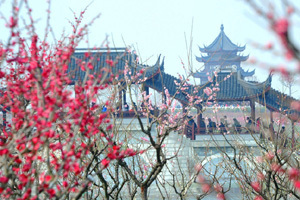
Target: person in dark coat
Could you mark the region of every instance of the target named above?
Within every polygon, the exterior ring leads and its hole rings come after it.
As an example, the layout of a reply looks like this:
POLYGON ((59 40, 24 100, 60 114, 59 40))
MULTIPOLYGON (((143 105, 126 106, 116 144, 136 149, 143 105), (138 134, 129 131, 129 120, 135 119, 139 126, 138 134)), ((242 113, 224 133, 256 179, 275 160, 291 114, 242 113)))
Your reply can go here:
POLYGON ((126 101, 124 104, 124 111, 129 111, 129 107, 126 101))
POLYGON ((225 125, 225 121, 223 117, 222 119, 221 117, 219 127, 220 131, 222 134, 227 132, 225 125))
POLYGON ((233 126, 236 132, 240 133, 241 131, 241 125, 239 121, 235 118, 233 118, 233 126))
POLYGON ((248 132, 251 132, 252 130, 252 119, 249 117, 247 117, 246 124, 246 128, 248 132))
POLYGON ((206 125, 203 117, 200 121, 200 134, 205 134, 206 132, 206 125))
POLYGON ((216 128, 216 123, 214 122, 209 118, 208 119, 208 123, 209 121, 208 126, 208 131, 209 133, 213 133, 216 128))

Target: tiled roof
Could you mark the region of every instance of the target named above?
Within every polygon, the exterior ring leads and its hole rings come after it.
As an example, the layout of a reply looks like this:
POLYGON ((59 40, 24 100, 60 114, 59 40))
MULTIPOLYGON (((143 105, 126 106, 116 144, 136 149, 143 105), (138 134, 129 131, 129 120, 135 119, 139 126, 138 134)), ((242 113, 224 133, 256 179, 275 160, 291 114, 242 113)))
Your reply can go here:
POLYGON ((112 74, 118 77, 118 81, 124 79, 124 73, 125 65, 127 64, 130 70, 129 71, 128 76, 137 74, 142 69, 146 70, 143 75, 146 77, 150 77, 158 71, 158 69, 163 68, 163 61, 160 65, 160 56, 157 62, 154 66, 150 66, 141 64, 136 61, 136 55, 128 52, 125 48, 119 48, 115 50, 113 49, 108 51, 108 49, 101 49, 101 51, 93 51, 89 50, 77 51, 73 54, 68 68, 67 73, 69 75, 72 82, 71 85, 78 81, 82 81, 87 73, 81 69, 80 63, 84 62, 88 62, 90 61, 93 66, 93 69, 88 69, 90 74, 97 75, 104 73, 109 70, 108 77, 112 74), (110 66, 109 61, 113 61, 113 66, 110 66), (87 53, 90 55, 87 57, 87 53))
POLYGON ((271 88, 266 94, 259 97, 258 102, 259 102, 263 105, 264 105, 269 109, 273 111, 282 113, 287 114, 296 114, 299 116, 300 116, 300 112, 291 109, 291 103, 295 101, 296 101, 300 102, 294 98, 280 92, 276 90, 271 88))
POLYGON ((183 82, 179 79, 169 74, 165 73, 162 71, 160 71, 157 75, 150 79, 145 82, 145 85, 157 91, 162 92, 164 91, 164 87, 167 89, 171 96, 174 96, 175 94, 175 98, 181 102, 185 102, 186 104, 187 100, 186 95, 181 92, 182 91, 178 90, 178 86, 175 84, 175 80, 178 84, 179 83, 183 82))
MULTIPOLYGON (((271 75, 264 83, 253 83, 247 82, 241 79, 237 73, 233 73, 230 77, 228 73, 219 73, 217 77, 214 78, 212 82, 209 82, 201 86, 198 86, 199 88, 197 95, 203 98, 203 100, 207 100, 208 96, 202 91, 207 87, 213 88, 217 83, 219 84, 218 88, 220 89, 216 94, 215 99, 219 101, 238 101, 249 100, 249 99, 261 96, 262 94, 270 88, 271 82, 271 75)), ((163 72, 161 72, 150 79, 146 81, 146 85, 158 91, 162 92, 164 87, 167 88, 171 96, 175 96, 176 99, 183 103, 188 103, 188 100, 186 96, 178 87, 174 82, 181 83, 180 79, 174 77, 170 75, 163 72)), ((195 86, 189 85, 187 91, 192 95, 195 86)))
MULTIPOLYGON (((278 91, 271 88, 272 77, 270 75, 265 82, 259 83, 247 82, 241 77, 243 71, 239 70, 238 71, 229 75, 229 73, 218 73, 218 76, 213 78, 213 82, 207 82, 206 84, 198 86, 200 89, 196 95, 202 97, 205 102, 209 97, 202 91, 207 87, 213 88, 218 84, 219 90, 213 100, 222 101, 240 101, 249 100, 253 98, 258 102, 266 106, 271 110, 279 112, 287 111, 286 114, 296 113, 300 116, 300 113, 296 111, 290 110, 291 102, 298 100, 283 94, 278 91)), ((164 61, 160 62, 160 56, 154 66, 151 67, 135 62, 136 56, 123 50, 121 51, 112 51, 108 54, 107 51, 101 52, 91 52, 90 56, 95 58, 93 63, 94 69, 89 72, 95 74, 102 73, 101 69, 109 67, 109 63, 105 62, 109 59, 114 61, 114 67, 111 67, 111 73, 119 75, 117 79, 122 80, 124 77, 123 73, 126 62, 127 62, 133 75, 143 69, 145 70, 144 75, 147 79, 144 84, 160 92, 167 88, 171 96, 175 96, 176 99, 183 103, 189 103, 185 93, 181 91, 174 82, 181 83, 181 80, 171 75, 164 72, 164 61)), ((85 55, 85 52, 76 52, 73 56, 67 72, 73 82, 82 81, 86 72, 82 71, 77 61, 79 60, 84 61, 88 61, 85 55)), ((188 85, 186 91, 191 95, 196 86, 190 85, 188 85)))
POLYGON ((216 84, 216 80, 219 85, 220 92, 217 92, 216 98, 218 101, 235 100, 248 100, 254 97, 258 97, 259 96, 271 87, 271 75, 265 82, 261 83, 251 83, 246 81, 242 79, 241 78, 239 73, 233 73, 230 77, 229 73, 218 73, 218 75, 215 79, 213 83, 216 84))

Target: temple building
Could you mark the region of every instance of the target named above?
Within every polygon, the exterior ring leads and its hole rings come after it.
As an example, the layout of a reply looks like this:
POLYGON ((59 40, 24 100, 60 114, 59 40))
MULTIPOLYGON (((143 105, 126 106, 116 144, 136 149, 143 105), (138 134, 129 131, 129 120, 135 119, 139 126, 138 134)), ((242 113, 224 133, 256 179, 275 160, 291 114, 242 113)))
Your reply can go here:
MULTIPOLYGON (((116 77, 112 80, 111 84, 118 83, 121 87, 119 95, 120 100, 119 111, 127 105, 124 75, 125 66, 128 66, 128 78, 142 72, 141 83, 147 95, 150 88, 164 95, 165 88, 184 107, 189 105, 189 99, 186 92, 188 91, 190 95, 195 95, 201 98, 202 102, 195 105, 198 111, 197 126, 187 137, 194 139, 196 134, 200 134, 200 121, 202 117, 202 110, 206 102, 248 102, 251 108, 251 118, 255 120, 255 103, 258 103, 266 107, 270 112, 270 117, 272 121, 272 113, 277 112, 284 114, 291 118, 295 114, 299 115, 299 112, 291 109, 291 103, 297 100, 272 88, 272 74, 270 74, 266 80, 262 82, 247 81, 245 78, 253 75, 254 71, 244 71, 241 66, 241 62, 245 61, 249 58, 240 54, 245 48, 245 46, 238 46, 232 43, 228 37, 224 34, 224 26, 221 25, 220 33, 210 46, 199 48, 201 52, 206 54, 196 58, 199 62, 203 62, 205 66, 203 70, 193 74, 194 76, 201 79, 201 85, 195 85, 189 84, 184 92, 175 84, 183 81, 171 75, 166 72, 164 66, 164 60, 161 61, 160 56, 157 61, 153 66, 144 65, 136 62, 136 55, 129 52, 124 48, 106 49, 90 50, 92 49, 79 49, 74 53, 67 72, 72 80, 71 84, 75 84, 83 80, 87 71, 82 71, 78 62, 83 61, 88 61, 89 57, 85 57, 87 53, 94 58, 94 68, 89 70, 89 74, 105 74, 109 76, 112 74, 116 77), (214 89, 217 85, 217 89, 213 90, 214 96, 208 95, 203 89, 208 88, 214 89), (104 69, 108 68, 110 64, 107 60, 114 61, 113 66, 108 74, 104 69)), ((126 117, 125 113, 121 116, 126 117)), ((134 117, 129 114, 128 117, 134 117)))

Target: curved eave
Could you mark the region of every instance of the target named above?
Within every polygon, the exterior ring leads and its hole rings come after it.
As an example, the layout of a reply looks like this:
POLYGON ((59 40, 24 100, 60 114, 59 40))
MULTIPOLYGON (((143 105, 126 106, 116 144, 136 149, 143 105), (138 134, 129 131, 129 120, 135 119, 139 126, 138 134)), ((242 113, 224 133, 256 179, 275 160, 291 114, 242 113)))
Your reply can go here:
POLYGON ((199 62, 204 62, 202 59, 202 57, 200 57, 196 56, 196 60, 199 62))
POLYGON ((156 75, 161 71, 164 69, 164 58, 161 64, 160 63, 160 59, 161 55, 159 55, 158 59, 154 65, 150 67, 146 65, 138 65, 137 70, 139 72, 144 69, 143 75, 144 76, 142 77, 147 79, 143 81, 145 81, 148 80, 152 78, 156 75))
POLYGON ((270 90, 272 81, 272 76, 270 73, 268 77, 264 82, 260 83, 254 83, 248 82, 240 78, 240 74, 238 77, 238 84, 240 84, 245 90, 249 92, 249 96, 246 98, 249 99, 256 97, 259 97, 266 93, 270 90))
POLYGON ((237 56, 233 58, 227 57, 228 58, 224 57, 219 58, 221 57, 214 58, 216 57, 212 56, 204 56, 206 57, 202 56, 204 57, 196 57, 196 60, 200 62, 242 62, 247 60, 248 58, 248 56, 237 56))
POLYGON ((234 49, 228 50, 220 48, 216 49, 218 50, 212 50, 206 48, 208 47, 201 48, 200 46, 199 49, 202 53, 209 53, 224 52, 226 53, 231 52, 241 52, 245 50, 245 46, 241 46, 243 47, 238 47, 234 49))
POLYGON ((237 70, 241 72, 241 75, 245 77, 252 76, 255 74, 255 69, 249 72, 249 70, 245 71, 244 70, 242 67, 238 66, 237 70))
POLYGON ((259 88, 263 89, 264 88, 270 87, 272 82, 272 74, 269 74, 268 78, 263 82, 261 83, 254 83, 246 81, 242 79, 238 76, 238 80, 239 84, 243 85, 243 87, 251 89, 255 89, 259 88))

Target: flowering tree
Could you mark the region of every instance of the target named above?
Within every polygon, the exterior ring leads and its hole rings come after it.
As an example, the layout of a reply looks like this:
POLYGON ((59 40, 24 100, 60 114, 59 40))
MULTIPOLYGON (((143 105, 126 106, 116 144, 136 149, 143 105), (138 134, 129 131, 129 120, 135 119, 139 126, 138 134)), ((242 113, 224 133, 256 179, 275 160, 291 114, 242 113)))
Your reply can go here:
MULTIPOLYGON (((299 143, 295 141, 294 137, 300 134, 295 131, 294 124, 299 118, 299 101, 294 100, 291 105, 291 109, 294 109, 294 113, 288 116, 292 123, 292 129, 285 130, 282 126, 287 116, 282 116, 271 126, 261 123, 258 127, 259 131, 267 137, 255 139, 257 148, 250 148, 246 146, 245 142, 238 141, 233 143, 224 138, 232 151, 229 153, 220 147, 219 149, 224 157, 223 161, 226 163, 226 169, 234 175, 238 183, 245 198, 266 199, 285 199, 292 198, 299 199, 299 182, 300 178, 299 173, 299 158, 298 151, 299 143)), ((284 79, 288 80, 292 74, 299 75, 299 48, 296 41, 292 40, 292 27, 295 19, 294 16, 299 15, 298 8, 291 4, 291 2, 283 0, 282 3, 284 12, 280 14, 278 4, 269 2, 267 7, 257 1, 251 0, 247 0, 247 2, 253 10, 269 24, 271 31, 277 36, 279 44, 282 45, 282 49, 284 57, 287 61, 295 61, 297 66, 295 69, 289 69, 282 67, 275 67, 270 70, 281 75, 284 79)), ((273 47, 273 43, 269 43, 266 47, 270 51, 273 47)))
MULTIPOLYGON (((187 117, 190 109, 199 102, 194 102, 195 98, 191 96, 184 113, 175 111, 175 97, 170 95, 167 89, 163 89, 163 102, 154 106, 151 101, 151 95, 145 93, 141 84, 145 77, 143 69, 139 71, 134 70, 134 66, 125 66, 124 72, 112 73, 117 60, 111 60, 107 55, 106 64, 95 74, 89 72, 95 68, 94 64, 98 59, 87 51, 84 60, 77 60, 76 63, 84 73, 83 78, 72 87, 73 81, 68 72, 72 56, 79 43, 85 36, 91 23, 86 25, 81 24, 84 12, 80 13, 72 25, 73 30, 71 35, 67 37, 62 36, 54 45, 47 42, 50 30, 49 25, 49 14, 45 37, 40 37, 35 30, 35 24, 28 1, 22 1, 25 5, 22 9, 13 4, 12 9, 12 15, 6 19, 9 32, 8 40, 0 44, 1 69, 0 73, 1 83, 1 93, 0 100, 1 108, 9 120, 3 119, 3 124, 0 145, 0 192, 2 198, 13 199, 95 199, 99 197, 106 199, 135 198, 138 188, 142 199, 148 199, 148 189, 155 181, 167 163, 176 157, 179 149, 174 150, 175 154, 170 155, 164 150, 165 142, 170 134, 175 131, 180 131, 188 121, 187 117), (138 86, 141 96, 139 105, 143 105, 140 112, 137 107, 133 106, 134 118, 139 127, 140 135, 136 136, 127 128, 122 128, 122 120, 119 116, 120 110, 120 102, 118 97, 121 90, 128 90, 131 103, 133 105, 131 90, 132 86, 138 86), (23 25, 19 17, 23 8, 28 13, 23 25), (118 78, 121 74, 124 78, 121 83, 118 78), (155 106, 159 107, 159 112, 155 111, 155 106), (135 144, 129 140, 136 140, 135 144), (27 31, 26 36, 23 30, 27 31)), ((186 80, 178 83, 178 91, 184 91, 188 88, 186 80)))

